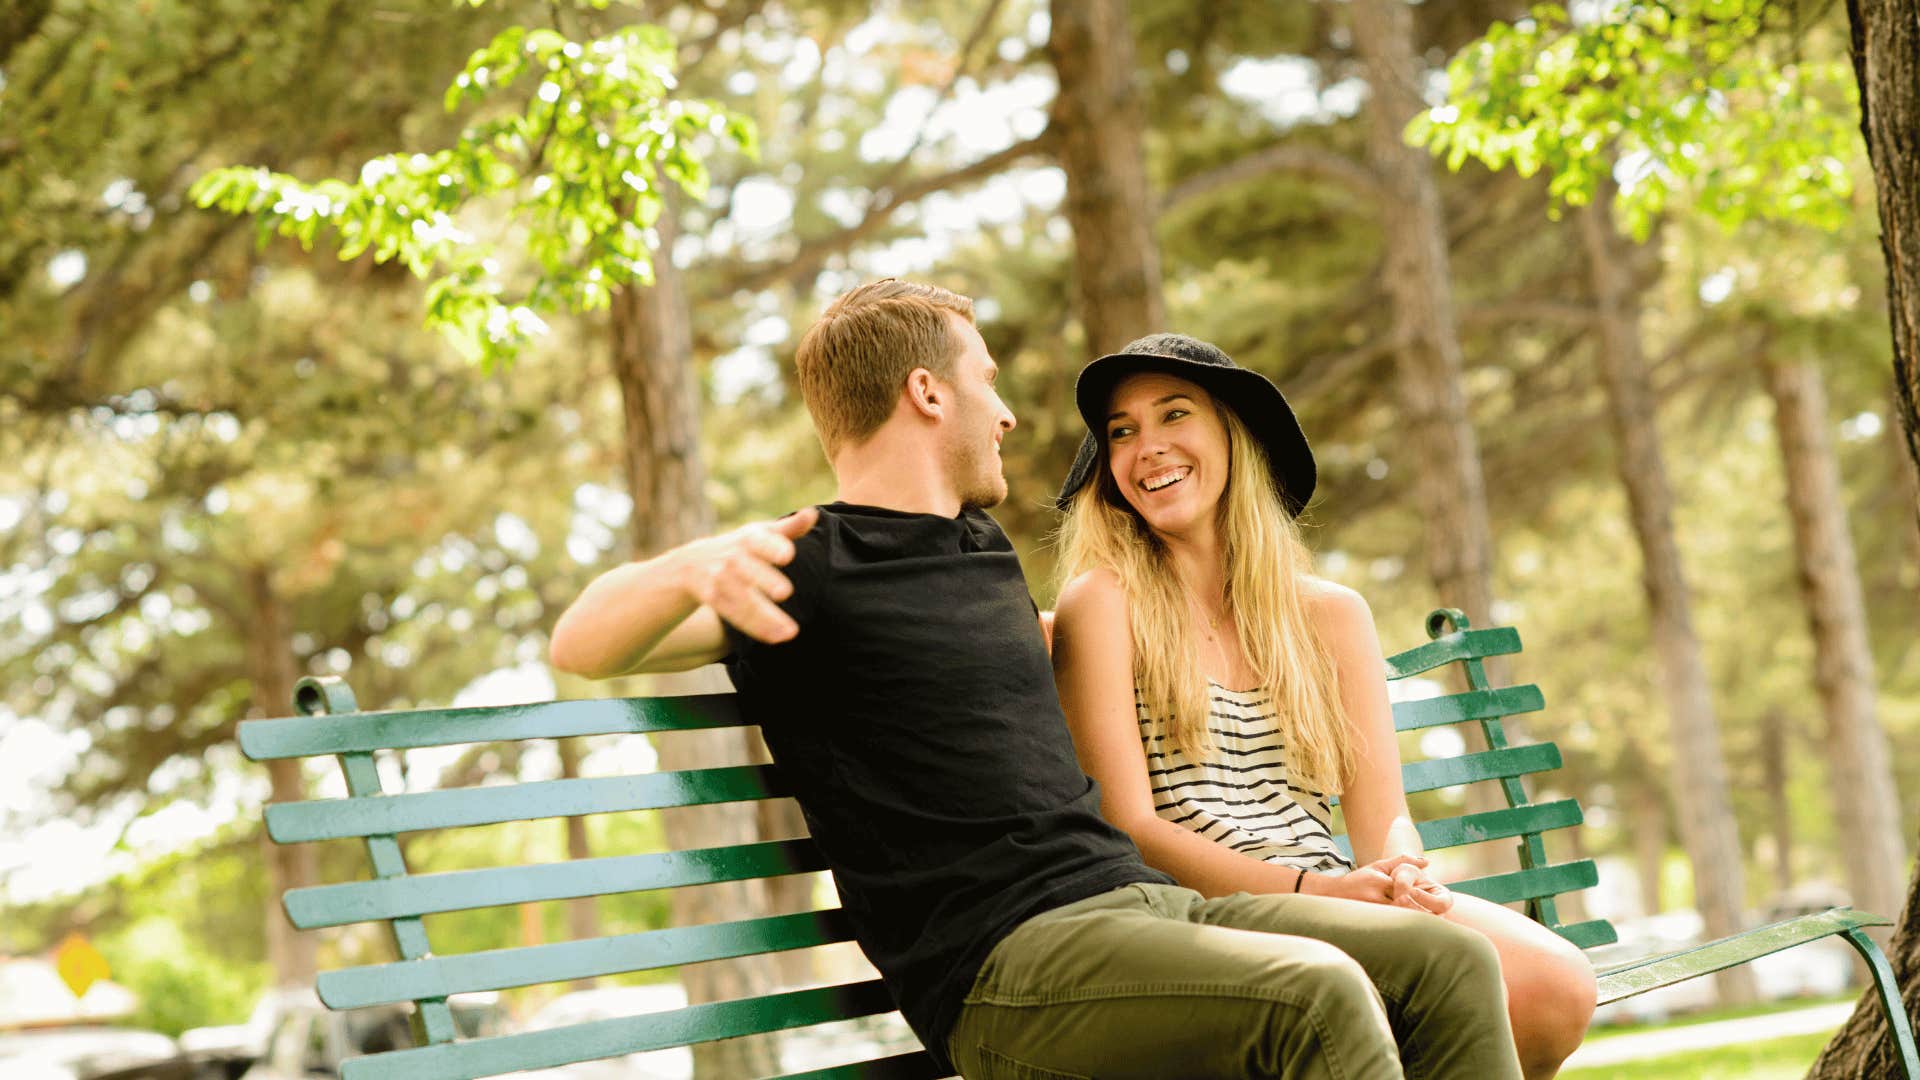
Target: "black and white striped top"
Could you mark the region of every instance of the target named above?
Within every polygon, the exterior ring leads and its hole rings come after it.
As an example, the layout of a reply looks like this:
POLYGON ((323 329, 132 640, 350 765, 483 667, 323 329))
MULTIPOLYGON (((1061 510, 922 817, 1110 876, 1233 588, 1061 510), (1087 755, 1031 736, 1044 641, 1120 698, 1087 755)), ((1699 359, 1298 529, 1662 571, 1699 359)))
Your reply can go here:
POLYGON ((1330 829, 1331 810, 1324 793, 1296 786, 1290 781, 1275 713, 1264 688, 1247 691, 1230 690, 1209 680, 1209 726, 1216 748, 1204 762, 1191 762, 1168 735, 1155 734, 1154 718, 1136 688, 1136 710, 1158 816, 1252 857, 1313 872, 1343 872, 1353 865, 1334 843, 1330 829))

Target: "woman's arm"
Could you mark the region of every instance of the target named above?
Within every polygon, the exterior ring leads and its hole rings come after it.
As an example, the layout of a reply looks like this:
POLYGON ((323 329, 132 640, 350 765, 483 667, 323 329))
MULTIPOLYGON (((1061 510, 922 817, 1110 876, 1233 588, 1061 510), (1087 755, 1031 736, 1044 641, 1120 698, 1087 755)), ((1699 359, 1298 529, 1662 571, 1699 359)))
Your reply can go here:
POLYGON ((1133 838, 1147 863, 1173 876, 1183 885, 1212 897, 1239 892, 1292 892, 1300 871, 1251 859, 1157 816, 1136 716, 1127 605, 1116 578, 1107 571, 1092 571, 1070 581, 1060 596, 1054 619, 1053 658, 1059 693, 1081 766, 1100 786, 1102 815, 1133 838))
POLYGON ((1103 817, 1130 835, 1148 864, 1173 876, 1180 884, 1212 897, 1240 892, 1281 893, 1299 892, 1384 902, 1391 902, 1391 871, 1400 864, 1424 865, 1424 860, 1410 856, 1340 877, 1307 873, 1244 855, 1157 816, 1134 706, 1130 632, 1125 598, 1113 574, 1096 570, 1077 578, 1062 591, 1053 623, 1053 660, 1061 699, 1082 768, 1100 784, 1103 817))
MULTIPOLYGON (((1314 580, 1309 583, 1308 608, 1323 643, 1333 658, 1348 733, 1355 750, 1354 766, 1341 788, 1341 806, 1357 865, 1402 855, 1425 856, 1406 802, 1398 744, 1388 697, 1385 662, 1369 607, 1357 592, 1330 582, 1314 580)), ((1406 870, 1395 873, 1396 882, 1409 889, 1431 881, 1425 875, 1406 870)))

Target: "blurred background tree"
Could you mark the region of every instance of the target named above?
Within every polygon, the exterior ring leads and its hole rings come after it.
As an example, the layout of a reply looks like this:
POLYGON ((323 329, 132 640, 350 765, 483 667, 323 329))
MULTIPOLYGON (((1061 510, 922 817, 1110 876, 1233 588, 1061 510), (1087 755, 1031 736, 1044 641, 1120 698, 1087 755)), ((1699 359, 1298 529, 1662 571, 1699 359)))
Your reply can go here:
MULTIPOLYGON (((259 854, 258 804, 324 778, 266 774, 230 748, 236 719, 280 712, 299 673, 346 673, 367 707, 548 695, 544 628, 589 577, 636 552, 829 497, 833 487, 793 385, 792 346, 825 301, 859 281, 897 273, 972 294, 1020 426, 1005 448, 1012 498, 999 510, 1044 607, 1054 593, 1050 500, 1080 438, 1071 382, 1085 358, 1162 326, 1208 338, 1283 386, 1315 445, 1322 485, 1305 519, 1323 571, 1368 595, 1389 650, 1415 645, 1424 611, 1442 602, 1520 626, 1528 645, 1510 674, 1548 693, 1528 733, 1560 742, 1570 763, 1552 782, 1590 808, 1577 843, 1605 864, 1590 914, 1619 918, 1696 905, 1750 922, 1798 883, 1844 882, 1864 907, 1873 888, 1844 854, 1860 830, 1830 754, 1845 716, 1877 723, 1891 792, 1920 784, 1920 651, 1913 648, 1920 502, 1887 377, 1893 354, 1867 147, 1855 136, 1846 11, 1776 4, 1737 50, 1719 20, 1625 34, 1627 14, 1581 27, 1513 2, 1304 4, 959 0, 871 7, 830 0, 562 6, 433 2, 125 5, 52 0, 0 16, 0 571, 0 807, 9 836, 0 951, 35 951, 86 928, 169 1028, 230 1019, 270 976, 301 983, 322 952, 379 948, 368 939, 279 935, 270 897, 348 850, 259 854), (484 370, 422 321, 448 297, 370 249, 342 262, 337 229, 283 210, 296 235, 258 241, 248 218, 193 208, 188 188, 223 165, 263 166, 277 194, 336 195, 386 154, 444 151, 471 126, 563 117, 573 83, 545 102, 534 73, 448 114, 443 92, 507 26, 549 29, 583 45, 646 24, 672 35, 673 101, 708 102, 758 131, 757 156, 732 151, 725 124, 689 138, 709 183, 660 202, 636 227, 653 276, 608 284, 603 310, 533 302, 556 251, 565 277, 592 268, 510 209, 544 170, 467 203, 424 190, 475 296, 467 354, 514 346, 515 362, 484 370), (1696 659, 1678 700, 1643 580, 1652 514, 1622 484, 1628 421, 1656 440, 1670 492, 1666 564, 1684 584, 1696 659), (1721 860, 1706 860, 1685 794, 1701 753, 1721 763, 1721 860), (1578 56, 1549 89, 1475 113, 1487 85, 1578 56), (1719 748, 1691 751, 1668 731, 1705 694, 1719 748), (1637 348, 1639 387, 1624 401, 1606 370, 1637 348), (1594 64, 1650 56, 1637 84, 1594 64), (1405 144, 1409 120, 1455 162, 1405 144), (488 338, 487 296, 504 304, 504 337, 488 338), (549 328, 515 340, 515 306, 549 328), (1567 146, 1523 134, 1554 119, 1567 146), (51 873, 48 852, 92 853, 51 873)), ((419 869, 658 847, 663 823, 637 816, 487 830, 409 847, 419 869)), ((753 755, 753 746, 638 748, 603 739, 549 754, 410 755, 394 782, 423 786, 753 755)), ((637 930, 668 915, 641 896, 577 910, 471 911, 432 927, 447 948, 558 933, 571 917, 637 930)), ((797 826, 776 816, 728 825, 740 835, 784 836, 797 826)), ((1898 871, 1919 819, 1892 802, 1898 871)))

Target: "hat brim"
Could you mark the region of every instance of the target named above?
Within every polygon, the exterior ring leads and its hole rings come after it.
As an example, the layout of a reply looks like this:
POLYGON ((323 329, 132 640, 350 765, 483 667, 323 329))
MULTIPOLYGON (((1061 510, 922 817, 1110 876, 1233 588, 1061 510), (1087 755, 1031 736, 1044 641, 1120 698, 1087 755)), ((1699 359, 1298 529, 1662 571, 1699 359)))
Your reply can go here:
POLYGON ((1120 353, 1103 356, 1084 367, 1075 383, 1076 406, 1088 430, 1054 505, 1064 513, 1075 494, 1092 478, 1104 455, 1100 452, 1108 407, 1114 388, 1129 375, 1151 372, 1173 375, 1199 385, 1236 413, 1266 452, 1276 492, 1289 515, 1297 517, 1311 497, 1318 477, 1311 449, 1293 411, 1278 388, 1262 374, 1243 367, 1221 365, 1156 354, 1120 353))

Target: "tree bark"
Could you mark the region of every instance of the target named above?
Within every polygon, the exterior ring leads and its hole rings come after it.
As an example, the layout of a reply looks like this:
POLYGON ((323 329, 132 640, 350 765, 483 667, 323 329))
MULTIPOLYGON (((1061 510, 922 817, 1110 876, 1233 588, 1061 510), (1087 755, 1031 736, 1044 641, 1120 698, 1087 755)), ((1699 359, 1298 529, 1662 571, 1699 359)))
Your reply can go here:
POLYGON ((1089 358, 1113 351, 1136 337, 1166 328, 1159 253, 1153 230, 1154 205, 1149 195, 1142 138, 1144 119, 1133 80, 1135 53, 1124 0, 1053 0, 1048 50, 1060 84, 1050 117, 1067 183, 1065 210, 1074 234, 1074 288, 1089 358))
MULTIPOLYGON (((1904 434, 1891 426, 1884 436, 1893 459, 1902 506, 1920 506, 1920 465, 1908 454, 1904 434)), ((1920 584, 1920 516, 1903 518, 1902 530, 1905 565, 1898 568, 1894 578, 1901 586, 1911 589, 1920 584)))
MULTIPOLYGON (((1888 281, 1888 297, 1897 403, 1909 461, 1920 466, 1920 102, 1911 89, 1920 82, 1920 25, 1908 0, 1848 0, 1853 62, 1862 106, 1861 128, 1874 173, 1888 281)), ((1809 1080, 1839 1080, 1843 1077, 1892 1076, 1897 1071, 1871 991, 1810 1069, 1809 1080)), ((1887 949, 1910 1016, 1920 1025, 1920 873, 1918 869, 1906 889, 1907 901, 1887 949)), ((1920 502, 1914 503, 1913 513, 1920 521, 1920 502)))
POLYGON ((1629 734, 1625 737, 1626 755, 1629 765, 1632 806, 1628 819, 1633 845, 1641 916, 1653 916, 1662 910, 1662 879, 1664 862, 1669 842, 1667 793, 1658 780, 1659 770, 1641 741, 1629 734))
POLYGON ((1659 811, 1657 803, 1650 807, 1643 803, 1631 816, 1631 830, 1633 837, 1639 899, 1643 915, 1657 915, 1662 909, 1662 876, 1668 840, 1665 814, 1659 811))
MULTIPOLYGON (((1915 18, 1911 0, 1848 0, 1852 58, 1862 108, 1861 129, 1874 174, 1886 270, 1896 400, 1910 460, 1920 464, 1920 97, 1913 90, 1920 82, 1920 19, 1915 18)), ((1912 512, 1920 518, 1920 504, 1912 512)))
MULTIPOLYGON (((569 940, 582 941, 595 939, 601 936, 597 896, 571 898, 566 904, 569 940)), ((585 818, 577 815, 564 818, 566 852, 569 860, 585 860, 593 857, 585 818)), ((556 739, 562 779, 576 779, 580 777, 580 763, 583 756, 582 739, 556 739)), ((570 986, 577 990, 593 989, 598 983, 598 979, 591 977, 574 981, 570 986)))
POLYGON ((1353 41, 1365 64, 1370 88, 1368 154, 1383 189, 1382 226, 1386 239, 1385 282, 1392 304, 1406 452, 1422 471, 1420 487, 1429 573, 1442 601, 1465 611, 1477 625, 1491 625, 1493 550, 1479 450, 1464 395, 1462 355, 1440 202, 1429 156, 1401 138, 1406 125, 1425 105, 1418 91, 1420 71, 1413 49, 1410 13, 1402 0, 1357 0, 1352 6, 1353 41))
MULTIPOLYGON (((1822 1051, 1808 1072, 1808 1080, 1851 1080, 1901 1076, 1875 990, 1870 985, 1849 1018, 1822 1051)), ((1906 901, 1886 949, 1911 1024, 1920 1029, 1920 866, 1916 870, 1906 889, 1906 901)))
MULTIPOLYGON (((622 393, 627 477, 633 504, 630 525, 636 555, 649 555, 713 531, 713 517, 704 492, 705 475, 699 447, 700 395, 692 352, 690 311, 671 252, 676 234, 671 201, 656 223, 661 240, 654 259, 654 285, 619 289, 611 302, 612 364, 622 393)), ((753 803, 727 803, 661 812, 667 845, 679 850, 739 845, 758 840, 753 803)), ((760 880, 675 889, 670 903, 674 926, 686 926, 754 917, 767 911, 767 891, 760 880)), ((679 973, 690 1004, 754 996, 774 988, 773 966, 765 956, 684 966, 679 973)), ((677 733, 653 739, 661 771, 676 771, 750 761, 749 734, 741 729, 677 733)), ((698 1044, 693 1049, 696 1076, 719 1080, 779 1073, 777 1043, 773 1035, 698 1044)), ((655 683, 658 693, 725 690, 724 681, 710 672, 655 683)))
MULTIPOLYGON (((253 565, 245 574, 250 625, 246 637, 246 657, 252 697, 249 715, 254 718, 292 715, 293 686, 298 677, 291 642, 290 616, 284 600, 275 591, 270 567, 253 565)), ((312 987, 317 975, 317 946, 314 935, 293 928, 280 903, 287 890, 318 884, 317 854, 313 844, 276 844, 262 832, 261 841, 268 873, 267 952, 278 987, 303 989, 312 987)), ((281 759, 267 762, 272 803, 298 802, 306 798, 301 759, 281 759)))
MULTIPOLYGON (((1649 609, 1662 692, 1671 731, 1674 791, 1679 805, 1678 828, 1693 868, 1696 899, 1709 937, 1719 938, 1744 928, 1744 866, 1717 719, 1701 647, 1691 619, 1690 599, 1673 527, 1673 500, 1655 422, 1655 404, 1639 337, 1639 309, 1619 237, 1611 221, 1612 188, 1604 183, 1591 205, 1578 213, 1598 312, 1598 356, 1616 447, 1616 456, 1642 561, 1642 583, 1649 609)), ((1733 1003, 1755 1000, 1756 989, 1751 969, 1742 965, 1714 976, 1723 1000, 1733 1003)))
POLYGON ((1794 881, 1792 852, 1793 845, 1792 810, 1790 803, 1789 776, 1788 718, 1785 711, 1776 706, 1769 706, 1762 715, 1762 763, 1763 785, 1770 816, 1770 826, 1775 864, 1773 886, 1779 890, 1789 889, 1794 881))
MULTIPOLYGON (((1422 69, 1415 54, 1410 10, 1402 0, 1356 0, 1351 7, 1352 34, 1370 86, 1367 144, 1369 164, 1379 179, 1381 224, 1385 240, 1384 284, 1391 300, 1403 452, 1416 469, 1428 574, 1440 603, 1463 610, 1477 627, 1493 626, 1493 546, 1480 453, 1464 390, 1462 356, 1441 204, 1428 154, 1404 141, 1405 125, 1425 106, 1418 89, 1422 69)), ((1477 845, 1468 850, 1475 877, 1507 871, 1518 865, 1505 845, 1477 845)), ((1488 783, 1468 786, 1468 809, 1478 812, 1505 808, 1505 798, 1488 783)), ((1464 732, 1471 750, 1485 749, 1485 739, 1471 724, 1464 732)), ((1489 662, 1486 669, 1495 685, 1505 685, 1504 665, 1489 662)), ((1508 720, 1509 736, 1518 736, 1519 726, 1508 720)))
POLYGON ((1829 433, 1826 394, 1818 371, 1811 363, 1762 360, 1784 466, 1800 590, 1810 625, 1815 655, 1814 679, 1825 719, 1828 777, 1852 901, 1855 907, 1883 914, 1892 914, 1902 903, 1906 853, 1888 740, 1878 717, 1875 666, 1868 635, 1865 604, 1835 453, 1829 433))

